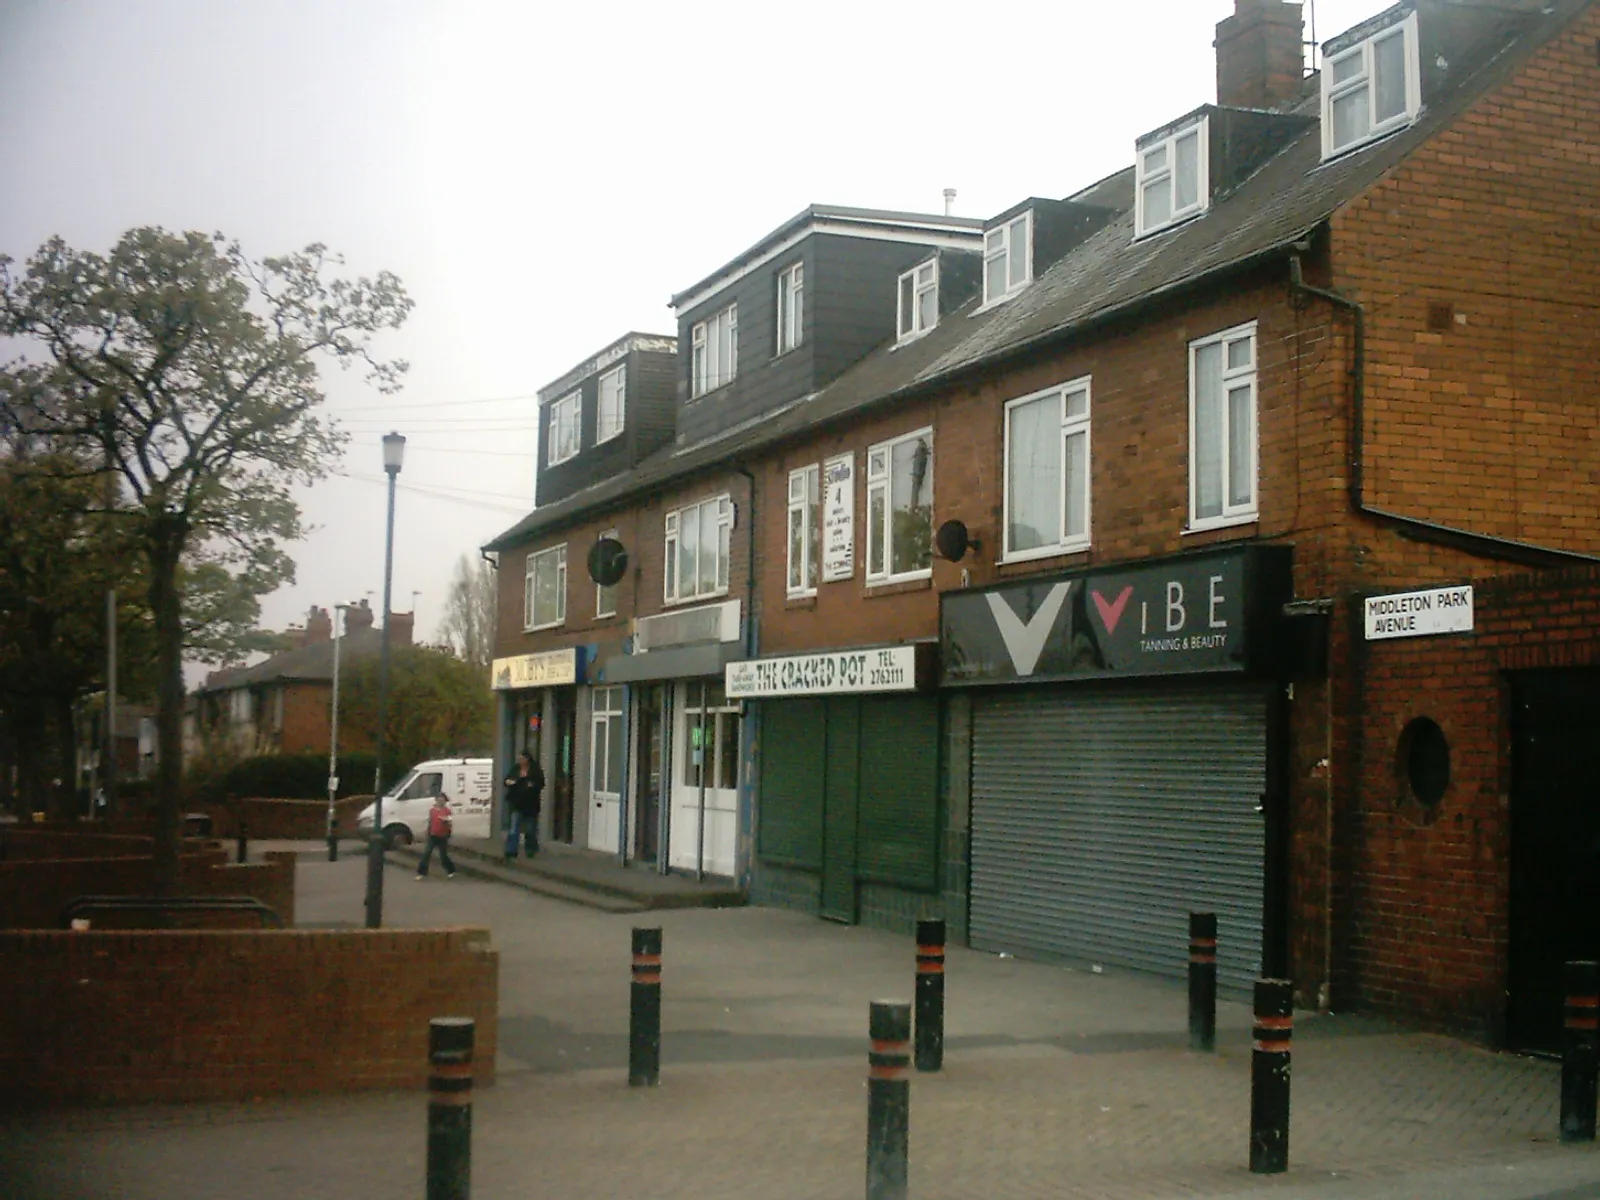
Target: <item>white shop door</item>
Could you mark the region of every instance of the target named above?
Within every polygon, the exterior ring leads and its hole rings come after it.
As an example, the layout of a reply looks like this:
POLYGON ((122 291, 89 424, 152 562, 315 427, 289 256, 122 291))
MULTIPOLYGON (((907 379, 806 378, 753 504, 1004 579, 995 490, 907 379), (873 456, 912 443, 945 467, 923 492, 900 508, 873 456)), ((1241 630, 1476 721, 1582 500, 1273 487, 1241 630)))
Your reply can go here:
POLYGON ((702 865, 705 873, 730 877, 734 875, 738 820, 738 783, 741 719, 738 702, 728 703, 721 681, 695 681, 680 685, 674 729, 673 777, 669 861, 671 867, 691 871, 702 865), (703 841, 700 826, 702 809, 704 813, 703 841))
POLYGON ((589 848, 616 853, 620 844, 620 816, 626 742, 622 687, 594 688, 592 694, 589 823, 589 848))

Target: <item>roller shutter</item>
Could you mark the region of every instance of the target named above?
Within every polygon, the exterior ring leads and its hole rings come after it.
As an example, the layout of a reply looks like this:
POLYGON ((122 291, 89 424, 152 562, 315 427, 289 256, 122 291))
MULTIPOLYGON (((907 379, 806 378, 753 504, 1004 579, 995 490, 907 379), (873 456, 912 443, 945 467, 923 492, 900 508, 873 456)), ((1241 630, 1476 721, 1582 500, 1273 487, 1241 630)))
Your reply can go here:
POLYGON ((970 937, 975 948, 1084 961, 1181 978, 1187 969, 1187 912, 1215 910, 1219 925, 1219 986, 1236 994, 1247 991, 1260 969, 1264 831, 1259 806, 1265 785, 1266 697, 1260 688, 1237 684, 1166 682, 1127 688, 1031 688, 985 693, 974 700, 970 937))

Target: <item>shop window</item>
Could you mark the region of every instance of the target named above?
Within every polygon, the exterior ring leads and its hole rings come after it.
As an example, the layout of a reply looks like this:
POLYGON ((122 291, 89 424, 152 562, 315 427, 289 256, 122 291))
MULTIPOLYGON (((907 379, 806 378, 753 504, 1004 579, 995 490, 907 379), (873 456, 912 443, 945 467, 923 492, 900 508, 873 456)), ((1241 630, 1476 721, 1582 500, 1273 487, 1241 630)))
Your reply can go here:
POLYGON ((1435 813, 1450 783, 1450 749, 1445 734, 1437 723, 1428 717, 1419 717, 1410 721, 1401 733, 1397 748, 1396 770, 1403 803, 1414 806, 1427 818, 1435 813))
POLYGON ((689 685, 685 715, 687 729, 683 773, 683 786, 699 789, 703 769, 707 789, 733 789, 738 786, 740 751, 740 701, 728 701, 722 684, 694 685, 689 685))

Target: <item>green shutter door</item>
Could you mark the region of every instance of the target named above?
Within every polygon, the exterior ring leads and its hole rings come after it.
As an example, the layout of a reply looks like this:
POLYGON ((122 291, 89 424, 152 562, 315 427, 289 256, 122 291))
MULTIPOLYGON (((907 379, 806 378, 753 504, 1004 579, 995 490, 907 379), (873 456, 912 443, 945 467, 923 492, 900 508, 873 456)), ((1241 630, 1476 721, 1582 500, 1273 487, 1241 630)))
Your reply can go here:
POLYGON ((859 700, 853 697, 829 699, 826 737, 826 768, 821 915, 826 918, 853 924, 856 919, 856 838, 858 767, 860 743, 859 700))
POLYGON ((860 775, 856 878, 924 891, 938 890, 939 786, 939 701, 934 695, 862 697, 860 704, 860 775))
POLYGON ((823 825, 826 746, 826 705, 821 698, 761 701, 760 805, 757 850, 763 861, 815 871, 823 868, 823 825))

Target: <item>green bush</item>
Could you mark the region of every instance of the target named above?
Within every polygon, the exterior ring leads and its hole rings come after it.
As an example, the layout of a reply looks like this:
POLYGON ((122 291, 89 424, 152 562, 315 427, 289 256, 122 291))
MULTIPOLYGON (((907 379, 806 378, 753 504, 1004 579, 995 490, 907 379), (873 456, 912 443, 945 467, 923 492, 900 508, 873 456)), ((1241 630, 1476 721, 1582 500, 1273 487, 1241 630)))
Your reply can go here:
MULTIPOLYGON (((192 800, 202 803, 219 803, 229 796, 289 799, 325 799, 327 795, 328 758, 319 754, 265 755, 242 759, 215 770, 196 773, 190 780, 192 800)), ((340 755, 338 766, 338 797, 371 793, 375 756, 367 751, 340 755)), ((411 764, 396 764, 385 771, 386 779, 391 782, 402 774, 411 764)))

